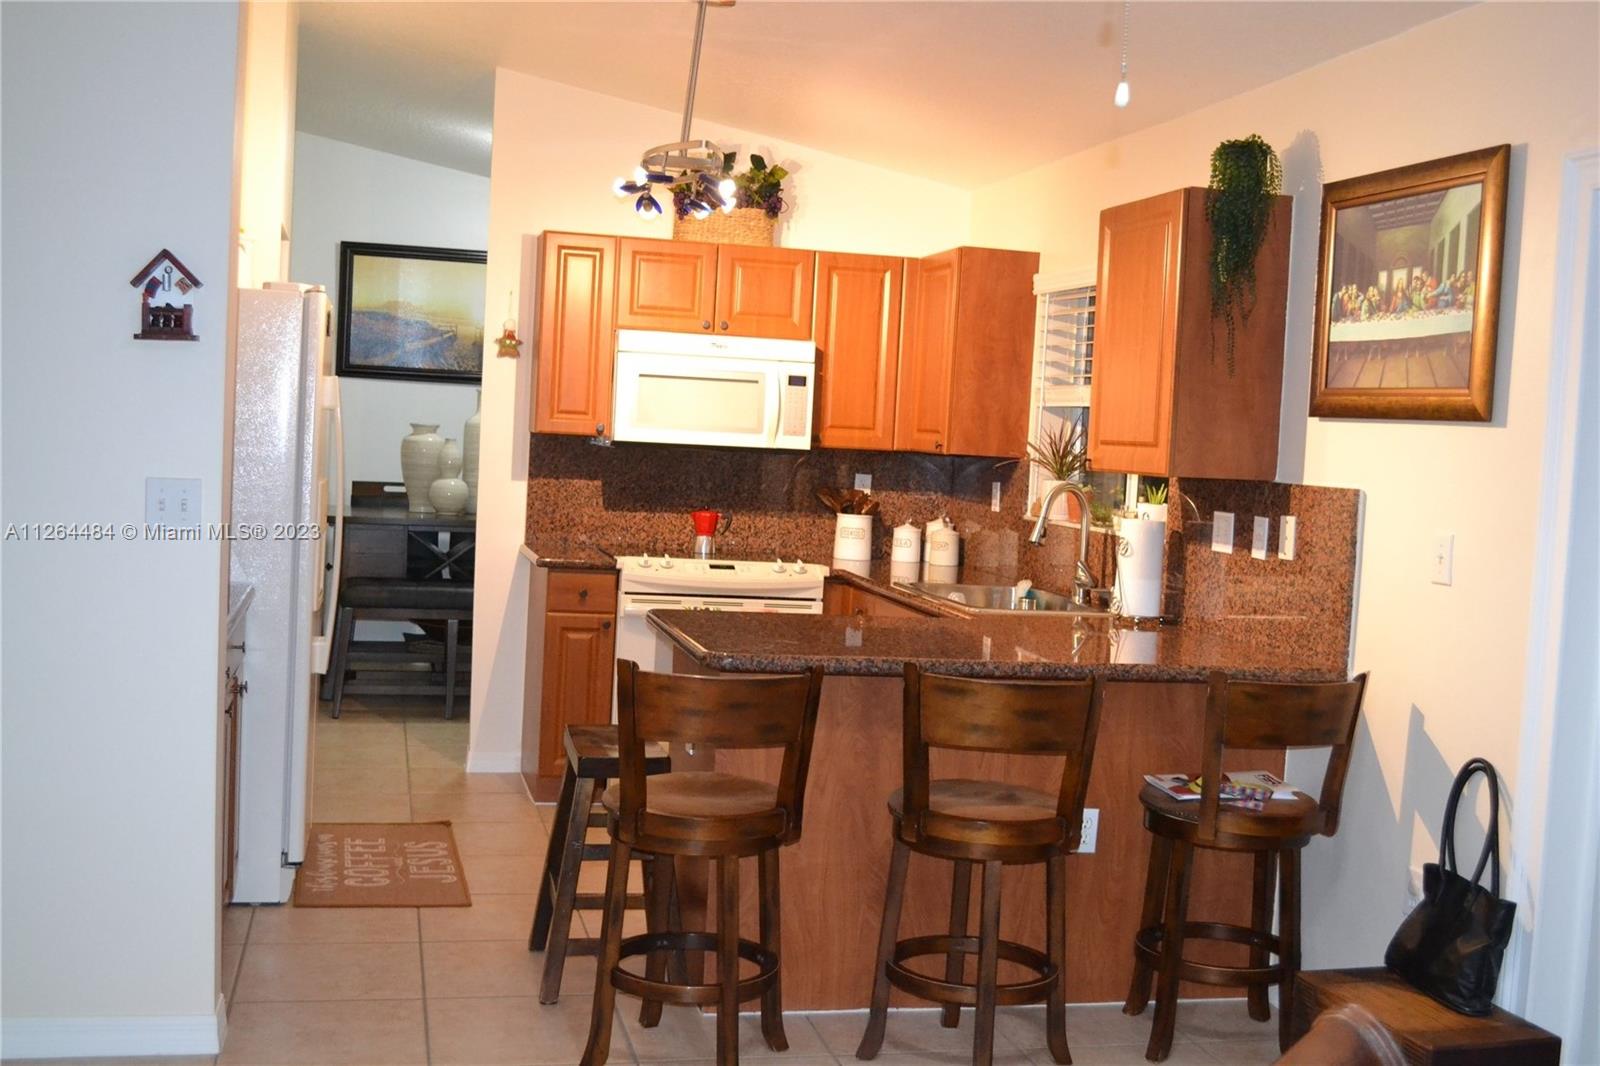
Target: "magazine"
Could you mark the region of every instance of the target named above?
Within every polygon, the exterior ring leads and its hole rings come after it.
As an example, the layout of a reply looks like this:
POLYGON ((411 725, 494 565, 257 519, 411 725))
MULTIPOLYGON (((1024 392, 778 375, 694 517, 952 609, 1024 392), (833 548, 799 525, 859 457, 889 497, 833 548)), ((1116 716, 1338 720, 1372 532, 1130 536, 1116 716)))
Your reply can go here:
MULTIPOLYGON (((1219 793, 1222 801, 1259 810, 1268 799, 1293 799, 1298 791, 1268 770, 1226 772, 1219 793)), ((1183 801, 1200 800, 1202 791, 1202 778, 1179 774, 1145 774, 1146 781, 1172 798, 1183 801)))

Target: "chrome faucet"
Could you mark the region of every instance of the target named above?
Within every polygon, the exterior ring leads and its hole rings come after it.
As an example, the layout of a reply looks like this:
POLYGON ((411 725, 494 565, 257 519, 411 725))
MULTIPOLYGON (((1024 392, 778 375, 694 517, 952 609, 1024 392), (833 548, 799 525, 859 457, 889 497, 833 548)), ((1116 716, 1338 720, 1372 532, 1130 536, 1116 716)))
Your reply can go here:
POLYGON ((1096 586, 1087 564, 1087 557, 1091 519, 1090 502, 1087 494, 1081 486, 1070 482, 1059 482, 1046 493, 1041 503, 1039 516, 1028 539, 1031 544, 1040 545, 1046 537, 1049 510, 1055 500, 1063 493, 1070 493, 1077 498, 1080 509, 1080 530, 1077 562, 1074 579, 1074 600, 1081 605, 1090 605, 1096 586))

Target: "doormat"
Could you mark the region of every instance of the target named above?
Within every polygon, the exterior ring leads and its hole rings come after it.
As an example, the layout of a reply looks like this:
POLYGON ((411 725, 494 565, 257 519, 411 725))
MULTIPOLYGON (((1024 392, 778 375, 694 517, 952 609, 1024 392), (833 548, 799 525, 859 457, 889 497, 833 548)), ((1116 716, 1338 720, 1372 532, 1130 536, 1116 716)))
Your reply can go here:
POLYGON ((472 905, 464 872, 449 822, 425 823, 355 824, 314 823, 310 828, 307 855, 298 872, 294 892, 295 907, 440 907, 472 905))

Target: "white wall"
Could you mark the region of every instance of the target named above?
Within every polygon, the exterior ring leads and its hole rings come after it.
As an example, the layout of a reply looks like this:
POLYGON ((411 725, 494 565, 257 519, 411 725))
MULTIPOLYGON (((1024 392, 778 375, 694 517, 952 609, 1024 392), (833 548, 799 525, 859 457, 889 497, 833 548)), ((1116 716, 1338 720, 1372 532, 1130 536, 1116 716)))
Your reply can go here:
POLYGON ((1339 836, 1312 845, 1306 858, 1306 964, 1312 967, 1374 963, 1403 913, 1406 867, 1435 857, 1437 825, 1453 770, 1472 755, 1486 755, 1500 767, 1508 794, 1515 788, 1532 558, 1538 511, 1561 171, 1566 154, 1595 145, 1600 122, 1595 54, 1600 12, 1594 5, 1479 5, 1244 95, 980 190, 975 195, 973 237, 979 243, 1043 242, 1043 270, 1072 269, 1094 264, 1097 214, 1104 207, 1207 180, 1209 153, 1218 141, 1258 132, 1278 149, 1295 203, 1279 477, 1366 492, 1354 667, 1373 672, 1339 836), (1513 144, 1494 423, 1481 424, 1307 419, 1308 389, 1321 183, 1507 142, 1513 144), (1357 87, 1389 83, 1411 71, 1449 72, 1446 91, 1421 90, 1440 105, 1401 109, 1369 106, 1357 87), (1439 532, 1455 533, 1454 586, 1431 585, 1428 563, 1432 537, 1439 532))
POLYGON ((284 280, 291 204, 297 74, 298 9, 280 0, 248 0, 243 5, 244 29, 241 86, 241 132, 238 146, 240 170, 240 241, 243 247, 240 287, 256 287, 268 280, 284 280))
MULTIPOLYGON (((492 310, 510 289, 522 294, 522 238, 549 229, 670 237, 670 219, 643 220, 609 191, 614 177, 630 173, 643 149, 676 138, 680 115, 501 69, 497 73, 490 207, 489 283, 492 310)), ((517 557, 525 529, 529 378, 537 325, 520 311, 524 356, 514 361, 486 357, 474 626, 473 731, 469 769, 515 770, 519 761, 528 565, 517 557)), ((787 246, 920 256, 967 242, 970 196, 965 191, 741 130, 698 122, 694 131, 746 156, 754 149, 793 170, 792 211, 780 228, 779 241, 787 246)), ((1031 236, 1018 247, 1035 247, 1031 236)))
MULTIPOLYGON (((293 239, 289 276, 295 281, 325 285, 337 306, 340 241, 350 241, 474 249, 487 247, 489 200, 488 178, 301 132, 295 136, 293 239)), ((463 424, 476 407, 476 388, 471 385, 343 377, 341 387, 346 443, 346 480, 400 481, 399 446, 412 421, 439 423, 441 435, 461 439, 463 424)), ((505 314, 505 293, 497 303, 491 299, 486 329, 495 333, 505 314)))
MULTIPOLYGON (((6 4, 0 7, 3 42, 3 387, 3 523, 143 523, 146 475, 199 478, 203 520, 221 519, 230 352, 228 343, 236 208, 233 195, 239 9, 233 4, 6 4), (204 282, 192 295, 198 342, 137 342, 139 298, 128 279, 165 246, 204 282), (151 138, 151 121, 179 122, 179 136, 151 138)), ((163 543, 114 536, 110 541, 11 541, 3 547, 3 886, 0 1049, 6 1056, 213 1052, 218 1041, 218 760, 224 557, 219 541, 163 543)))

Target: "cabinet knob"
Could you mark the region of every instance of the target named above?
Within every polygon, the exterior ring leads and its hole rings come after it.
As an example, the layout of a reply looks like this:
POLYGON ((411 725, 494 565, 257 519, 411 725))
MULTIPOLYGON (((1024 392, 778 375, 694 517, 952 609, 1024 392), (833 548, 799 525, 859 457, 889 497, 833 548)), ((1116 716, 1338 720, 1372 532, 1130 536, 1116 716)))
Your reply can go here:
POLYGON ((720 326, 721 330, 725 331, 729 329, 729 323, 726 321, 721 321, 720 326))
POLYGON ((589 594, 590 589, 584 588, 579 590, 578 597, 581 600, 586 600, 589 594))
POLYGON ((936 441, 934 445, 936 451, 943 451, 944 446, 942 441, 936 441))
POLYGON ((710 320, 704 320, 702 324, 702 328, 706 330, 710 330, 712 328, 712 324, 710 320))
POLYGON ((604 436, 605 432, 605 423, 596 423, 595 432, 595 436, 604 436))
POLYGON ((612 627, 612 622, 608 620, 602 622, 601 626, 602 630, 609 631, 612 627))

